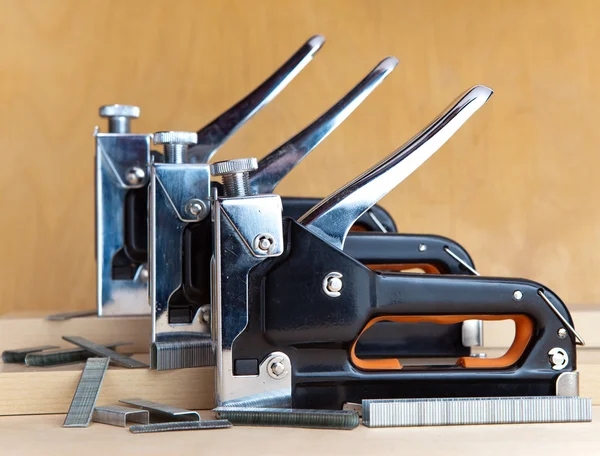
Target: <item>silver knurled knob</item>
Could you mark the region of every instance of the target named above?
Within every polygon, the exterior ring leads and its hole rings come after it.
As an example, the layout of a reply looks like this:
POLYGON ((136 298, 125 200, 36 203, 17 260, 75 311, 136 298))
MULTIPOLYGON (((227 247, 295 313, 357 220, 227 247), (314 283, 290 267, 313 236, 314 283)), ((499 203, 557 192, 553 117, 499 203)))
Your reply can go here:
POLYGON ((193 132, 163 131, 154 133, 153 138, 154 143, 158 145, 164 145, 164 154, 166 163, 186 163, 188 146, 195 144, 198 142, 197 133, 193 132))
POLYGON ((99 114, 101 117, 108 118, 109 122, 109 133, 130 133, 130 119, 135 118, 139 118, 140 114, 140 108, 136 106, 128 105, 112 104, 114 105, 104 105, 99 108, 99 114))
POLYGON ((211 173, 215 176, 222 176, 225 193, 225 196, 231 197, 240 196, 245 196, 250 194, 248 179, 249 172, 258 169, 258 163, 256 158, 246 158, 217 162, 211 165, 211 173))

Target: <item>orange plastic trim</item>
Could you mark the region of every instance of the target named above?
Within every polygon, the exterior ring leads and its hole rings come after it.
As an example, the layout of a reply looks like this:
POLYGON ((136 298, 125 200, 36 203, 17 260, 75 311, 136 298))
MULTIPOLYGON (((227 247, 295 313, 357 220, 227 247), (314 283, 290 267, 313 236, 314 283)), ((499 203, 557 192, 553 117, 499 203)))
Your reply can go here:
POLYGON ((351 361, 357 368, 365 370, 400 370, 404 366, 396 359, 362 359, 357 357, 355 351, 358 340, 365 331, 378 322, 387 321, 401 323, 420 323, 453 324, 471 320, 497 321, 509 319, 515 321, 515 338, 511 346, 505 354, 497 358, 479 358, 463 357, 459 358, 456 364, 468 369, 499 369, 508 367, 514 364, 520 359, 533 335, 534 323, 528 316, 521 314, 507 314, 505 315, 426 315, 404 316, 385 316, 377 317, 368 322, 352 345, 350 352, 351 361))
POLYGON ((414 269, 419 269, 423 270, 425 274, 441 274, 440 270, 433 265, 429 264, 421 263, 414 264, 369 264, 365 265, 370 269, 376 271, 402 272, 407 270, 414 269))

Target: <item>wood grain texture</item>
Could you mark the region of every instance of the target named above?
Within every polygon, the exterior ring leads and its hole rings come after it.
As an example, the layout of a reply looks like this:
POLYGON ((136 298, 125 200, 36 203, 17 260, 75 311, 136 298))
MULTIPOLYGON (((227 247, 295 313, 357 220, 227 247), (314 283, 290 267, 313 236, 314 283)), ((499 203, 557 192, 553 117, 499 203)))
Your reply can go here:
POLYGON ((455 238, 472 252, 479 270, 484 274, 522 276, 543 282, 569 303, 587 304, 600 302, 596 271, 600 266, 598 153, 600 101, 600 64, 597 56, 599 3, 595 1, 423 1, 417 2, 353 0, 270 1, 155 1, 2 0, 0 64, 0 144, 4 158, 0 171, 0 207, 3 221, 0 239, 0 312, 29 309, 80 309, 93 307, 94 293, 92 134, 99 105, 118 102, 141 105, 143 117, 134 124, 135 131, 196 130, 250 91, 314 33, 323 33, 329 42, 295 81, 219 152, 218 159, 264 155, 322 113, 386 55, 397 55, 402 63, 381 87, 278 188, 285 195, 324 196, 382 158, 417 132, 464 89, 481 82, 497 90, 490 102, 430 161, 382 201, 405 232, 434 232, 455 238))
MULTIPOLYGON (((103 381, 97 404, 102 405, 116 404, 122 399, 142 398, 178 407, 193 409, 209 409, 214 407, 214 368, 199 368, 159 371, 148 369, 127 369, 110 366, 103 381)), ((9 415, 67 413, 80 378, 85 363, 51 368, 32 368, 25 366, 0 363, 0 416, 9 415)))
POLYGON ((487 456, 550 454, 575 454, 579 456, 595 456, 598 452, 598 434, 600 430, 600 407, 593 407, 594 420, 590 423, 562 424, 536 424, 489 426, 457 426, 371 429, 361 426, 349 432, 325 430, 237 426, 227 430, 192 432, 161 433, 139 436, 131 435, 127 429, 93 422, 89 428, 76 430, 61 427, 65 415, 0 417, 3 449, 12 456, 38 454, 42 451, 46 455, 84 454, 90 456, 113 454, 153 455, 184 454, 196 449, 207 455, 237 454, 267 456, 279 456, 283 445, 287 455, 294 456, 309 454, 320 455, 342 454, 347 455, 397 455, 400 447, 407 452, 438 456, 457 454, 464 456, 480 456, 483 450, 487 456))

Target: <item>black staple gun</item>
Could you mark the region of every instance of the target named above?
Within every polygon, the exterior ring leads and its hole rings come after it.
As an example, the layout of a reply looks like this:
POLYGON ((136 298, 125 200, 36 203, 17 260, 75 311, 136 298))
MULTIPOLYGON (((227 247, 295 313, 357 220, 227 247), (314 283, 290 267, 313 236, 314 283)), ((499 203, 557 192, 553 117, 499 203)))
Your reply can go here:
MULTIPOLYGON (((257 163, 250 160, 235 160, 213 164, 210 171, 208 165, 188 162, 182 153, 181 163, 156 163, 151 166, 149 209, 150 271, 150 300, 154 318, 152 354, 152 366, 160 370, 212 364, 213 354, 210 338, 210 262, 212 248, 209 193, 211 186, 217 186, 229 196, 271 193, 282 179, 341 123, 396 66, 397 59, 387 58, 378 65, 355 87, 317 120, 257 163), (211 174, 223 176, 223 186, 209 182, 211 174)), ((438 236, 393 234, 387 237, 371 236, 365 232, 352 235, 347 249, 350 255, 374 269, 421 267, 432 267, 436 272, 462 274, 469 271, 461 265, 473 265, 464 249, 452 241, 438 236), (451 248, 458 261, 445 252, 451 248)), ((413 332, 421 332, 423 328, 416 328, 400 336, 393 334, 394 328, 383 327, 362 339, 357 351, 365 356, 379 356, 383 353, 401 356, 469 356, 471 346, 481 345, 481 321, 473 321, 468 323, 444 326, 432 325, 428 328, 429 338, 412 347, 413 332), (382 336, 387 343, 381 343, 382 336)), ((389 227, 393 223, 380 208, 372 207, 353 224, 369 231, 368 223, 383 220, 389 227)), ((180 147, 185 146, 183 137, 194 133, 159 132, 155 134, 155 142, 173 142, 174 136, 180 136, 180 147)), ((283 214, 287 216, 286 207, 294 209, 311 207, 303 198, 283 198, 283 214)), ((168 157, 171 152, 167 147, 164 151, 168 157)), ((262 239, 268 248, 269 239, 262 239)))
MULTIPOLYGON (((348 232, 358 218, 435 153, 493 93, 489 88, 478 85, 461 96, 433 122, 393 154, 316 205, 296 221, 281 217, 281 198, 274 194, 221 196, 215 188, 213 201, 212 332, 216 361, 216 401, 219 406, 232 405, 254 397, 278 398, 270 403, 304 409, 340 409, 349 403, 363 403, 363 419, 372 425, 396 425, 404 419, 398 401, 417 401, 425 416, 443 401, 446 417, 469 416, 470 423, 488 423, 488 414, 473 418, 470 413, 460 414, 459 407, 492 407, 495 418, 516 409, 523 411, 515 421, 552 421, 559 415, 573 417, 574 421, 586 420, 591 412, 589 401, 577 397, 576 345, 584 342, 575 330, 568 309, 554 293, 541 284, 522 279, 495 278, 460 275, 411 274, 373 270, 345 250, 353 235, 348 232), (363 335, 383 322, 396 324, 399 336, 418 324, 455 325, 471 320, 507 320, 515 321, 515 339, 506 353, 498 358, 461 357, 454 363, 407 366, 394 356, 364 357, 356 349, 363 335), (524 401, 533 401, 530 408, 524 401)), ((429 334, 414 332, 408 346, 416 346, 429 334)))

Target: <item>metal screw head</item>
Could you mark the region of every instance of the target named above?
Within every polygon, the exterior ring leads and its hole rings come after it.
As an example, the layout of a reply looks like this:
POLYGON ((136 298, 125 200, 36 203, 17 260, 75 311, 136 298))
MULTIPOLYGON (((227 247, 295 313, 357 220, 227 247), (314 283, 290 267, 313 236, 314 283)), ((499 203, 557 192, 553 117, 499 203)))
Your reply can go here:
POLYGON ((566 338, 568 334, 566 329, 564 328, 559 328, 557 332, 557 334, 560 339, 564 339, 566 338))
POLYGON ((523 295, 523 293, 519 290, 515 290, 513 294, 513 298, 518 301, 520 301, 522 299, 523 295))
POLYGON ((172 144, 187 145, 196 144, 198 140, 196 132, 168 131, 162 131, 158 132, 155 132, 153 136, 153 140, 156 145, 165 144, 172 144))
POLYGON ((201 306, 200 309, 199 309, 202 320, 203 321, 208 324, 210 323, 210 305, 203 305, 205 306, 201 306))
POLYGON ((548 353, 549 361, 551 365, 553 370, 561 370, 568 366, 569 358, 567 352, 563 349, 559 347, 553 347, 548 353))
POLYGON ((270 376, 275 379, 281 379, 287 376, 289 372, 287 368, 283 357, 279 356, 275 356, 268 361, 267 371, 270 376))
POLYGON ((470 354, 470 357, 475 358, 487 358, 487 354, 482 352, 479 353, 475 352, 470 354))
POLYGON ((258 253, 268 253, 272 251, 275 246, 275 241, 274 237, 270 234, 266 233, 260 233, 253 241, 253 247, 255 251, 258 251, 258 253))
POLYGON ((138 277, 140 281, 144 283, 148 283, 149 277, 149 272, 147 264, 142 264, 144 265, 141 265, 138 271, 138 277))
POLYGON ((199 220, 205 218, 208 213, 208 209, 206 204, 201 200, 193 198, 186 202, 185 209, 186 213, 199 220))
POLYGON ((132 185, 138 185, 142 183, 146 176, 146 171, 139 167, 131 167, 127 172, 125 177, 127 182, 132 185))
POLYGON ((425 244, 420 244, 418 248, 420 252, 423 252, 427 250, 427 245, 425 244))
POLYGON ((140 108, 136 106, 128 105, 112 104, 114 105, 104 105, 99 108, 99 115, 102 117, 120 117, 135 118, 139 118, 140 114, 140 108))
POLYGON ((285 367, 283 363, 281 362, 274 362, 276 363, 272 363, 270 367, 273 374, 277 376, 278 376, 282 375, 285 370, 285 367))
POLYGON ((322 286, 323 290, 328 296, 333 297, 338 297, 342 294, 340 293, 343 287, 342 274, 338 272, 331 272, 323 279, 322 286))
POLYGON ((256 158, 245 158, 239 159, 216 162, 211 165, 211 172, 213 176, 218 176, 230 174, 249 172, 253 171, 258 169, 258 162, 256 158))

